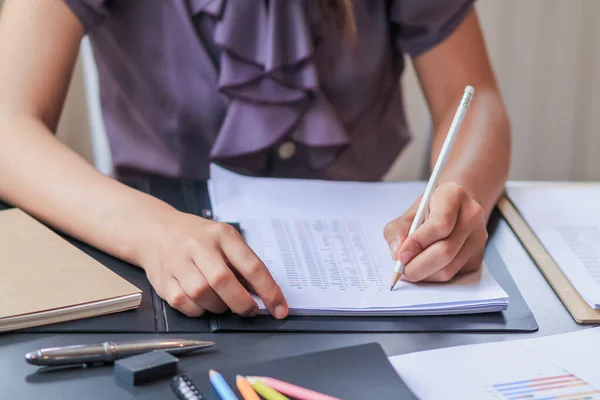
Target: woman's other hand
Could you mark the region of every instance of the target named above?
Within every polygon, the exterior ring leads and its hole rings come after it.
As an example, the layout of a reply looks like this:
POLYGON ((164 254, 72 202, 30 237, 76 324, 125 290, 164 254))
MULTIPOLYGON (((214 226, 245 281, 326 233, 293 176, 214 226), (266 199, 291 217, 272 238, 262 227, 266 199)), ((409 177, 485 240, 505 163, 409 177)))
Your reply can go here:
POLYGON ((221 313, 228 309, 241 316, 256 316, 259 310, 257 304, 248 291, 247 286, 262 299, 267 309, 277 318, 285 318, 288 313, 288 306, 282 292, 259 257, 250 249, 236 229, 227 224, 206 219, 172 210, 165 218, 161 218, 160 228, 156 230, 141 248, 139 264, 145 269, 147 276, 157 293, 172 306, 188 316, 200 316, 206 311, 221 313))

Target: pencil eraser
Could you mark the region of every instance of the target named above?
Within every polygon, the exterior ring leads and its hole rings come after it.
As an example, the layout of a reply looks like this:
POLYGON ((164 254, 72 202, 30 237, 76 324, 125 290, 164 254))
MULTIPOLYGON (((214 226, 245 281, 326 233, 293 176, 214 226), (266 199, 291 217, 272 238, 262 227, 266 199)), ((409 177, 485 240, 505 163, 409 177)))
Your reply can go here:
POLYGON ((471 94, 471 95, 474 94, 475 89, 471 86, 470 85, 465 88, 465 92, 471 94))
POLYGON ((115 361, 114 366, 115 376, 117 381, 125 385, 131 386, 143 384, 164 378, 171 377, 177 373, 178 358, 164 351, 153 351, 125 358, 115 361))

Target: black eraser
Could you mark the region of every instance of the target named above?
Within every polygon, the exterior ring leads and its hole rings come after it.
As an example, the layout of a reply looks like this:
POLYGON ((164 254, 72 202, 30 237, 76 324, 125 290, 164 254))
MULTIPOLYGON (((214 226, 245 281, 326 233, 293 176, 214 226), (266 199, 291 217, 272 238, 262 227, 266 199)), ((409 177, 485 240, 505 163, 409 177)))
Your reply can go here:
POLYGON ((120 383, 131 386, 138 385, 175 375, 177 371, 178 358, 164 351, 153 351, 117 360, 114 364, 115 376, 120 383))

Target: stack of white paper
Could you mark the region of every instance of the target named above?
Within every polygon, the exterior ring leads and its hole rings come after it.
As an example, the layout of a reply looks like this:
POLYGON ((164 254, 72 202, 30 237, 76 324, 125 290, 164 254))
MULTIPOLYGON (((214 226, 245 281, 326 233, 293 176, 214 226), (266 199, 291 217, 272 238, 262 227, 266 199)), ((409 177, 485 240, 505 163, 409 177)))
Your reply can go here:
POLYGON ((460 276, 447 284, 413 284, 401 281, 391 293, 389 286, 394 264, 383 236, 383 230, 386 223, 399 216, 423 191, 424 183, 369 183, 253 178, 239 175, 212 165, 209 191, 215 219, 228 222, 239 222, 248 244, 265 263, 286 297, 292 314, 365 315, 426 315, 491 312, 505 310, 508 305, 508 297, 485 266, 475 273, 460 276))
POLYGON ((564 274, 575 288, 592 308, 600 309, 600 187, 586 186, 573 187, 569 186, 562 187, 551 185, 545 186, 521 184, 510 184, 507 189, 508 196, 564 274))

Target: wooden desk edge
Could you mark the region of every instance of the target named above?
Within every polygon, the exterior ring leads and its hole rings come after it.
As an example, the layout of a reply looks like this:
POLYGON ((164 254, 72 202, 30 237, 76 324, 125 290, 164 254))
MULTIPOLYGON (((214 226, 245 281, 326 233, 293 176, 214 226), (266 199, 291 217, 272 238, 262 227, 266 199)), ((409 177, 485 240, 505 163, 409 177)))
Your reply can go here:
POLYGON ((497 207, 537 266, 576 322, 582 324, 600 323, 600 310, 596 310, 590 307, 573 286, 563 273, 513 204, 505 193, 497 202, 497 207))

